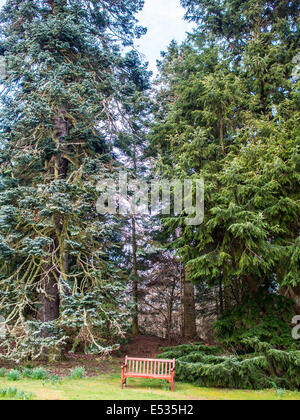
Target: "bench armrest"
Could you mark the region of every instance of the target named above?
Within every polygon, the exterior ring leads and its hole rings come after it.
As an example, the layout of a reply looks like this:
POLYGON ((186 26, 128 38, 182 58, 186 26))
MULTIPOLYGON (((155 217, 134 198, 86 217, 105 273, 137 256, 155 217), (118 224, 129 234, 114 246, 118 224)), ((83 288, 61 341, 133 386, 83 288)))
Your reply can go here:
POLYGON ((174 366, 171 370, 171 372, 174 372, 175 371, 175 367, 174 366))
POLYGON ((123 365, 122 366, 121 368, 123 369, 127 367, 127 363, 123 365))

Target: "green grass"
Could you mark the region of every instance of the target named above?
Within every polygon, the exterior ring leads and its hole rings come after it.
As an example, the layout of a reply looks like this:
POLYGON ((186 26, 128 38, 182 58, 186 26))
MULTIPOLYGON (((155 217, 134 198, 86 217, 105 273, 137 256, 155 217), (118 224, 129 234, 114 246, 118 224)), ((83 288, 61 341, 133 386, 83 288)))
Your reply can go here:
MULTIPOLYGON (((300 393, 296 392, 284 391, 277 392, 276 390, 250 391, 218 389, 208 388, 200 388, 190 384, 180 383, 176 383, 174 393, 170 392, 168 384, 162 381, 134 379, 127 379, 127 388, 120 390, 120 379, 119 375, 113 374, 89 378, 76 379, 64 378, 60 382, 45 380, 37 380, 22 378, 18 381, 18 389, 20 389, 28 394, 32 393, 32 399, 41 400, 92 400, 96 399, 101 400, 175 400, 195 400, 199 399, 216 400, 300 400, 300 393)), ((6 389, 12 386, 12 382, 6 377, 0 379, 0 388, 6 389)), ((0 397, 0 399, 8 399, 5 397, 0 397)))

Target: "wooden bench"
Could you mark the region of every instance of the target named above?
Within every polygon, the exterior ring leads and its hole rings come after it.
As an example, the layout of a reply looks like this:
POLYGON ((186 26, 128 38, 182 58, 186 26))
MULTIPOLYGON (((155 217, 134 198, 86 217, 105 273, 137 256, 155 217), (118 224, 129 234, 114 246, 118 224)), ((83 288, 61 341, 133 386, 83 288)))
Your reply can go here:
POLYGON ((175 390, 174 389, 175 361, 175 359, 171 360, 167 359, 151 359, 130 357, 126 356, 125 363, 122 367, 121 378, 121 389, 126 383, 126 379, 130 377, 143 378, 160 379, 169 381, 171 385, 171 391, 175 390))

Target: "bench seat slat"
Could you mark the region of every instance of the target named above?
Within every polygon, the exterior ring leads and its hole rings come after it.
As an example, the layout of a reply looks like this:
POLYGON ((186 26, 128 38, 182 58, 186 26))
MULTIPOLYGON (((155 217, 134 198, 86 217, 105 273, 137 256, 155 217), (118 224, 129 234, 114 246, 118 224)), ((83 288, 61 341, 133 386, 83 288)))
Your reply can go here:
POLYGON ((126 375, 128 377, 144 377, 156 379, 156 378, 158 379, 165 378, 169 378, 169 375, 158 374, 156 375, 143 373, 127 372, 126 375))

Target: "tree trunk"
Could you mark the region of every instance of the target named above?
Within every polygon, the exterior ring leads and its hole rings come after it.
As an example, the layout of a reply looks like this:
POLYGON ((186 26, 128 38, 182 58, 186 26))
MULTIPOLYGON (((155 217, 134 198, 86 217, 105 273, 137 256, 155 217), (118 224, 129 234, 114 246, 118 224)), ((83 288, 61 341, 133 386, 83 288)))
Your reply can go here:
POLYGON ((196 315, 195 306, 194 287, 193 283, 189 279, 188 275, 187 270, 185 270, 184 285, 184 337, 188 339, 192 339, 196 337, 197 334, 196 329, 196 315))
POLYGON ((45 273, 43 277, 43 283, 44 293, 41 293, 40 298, 40 302, 41 306, 38 315, 40 322, 48 322, 53 321, 59 318, 59 310, 60 300, 57 281, 51 272, 51 265, 46 264, 48 265, 44 265, 43 269, 45 273))
POLYGON ((137 253, 136 230, 136 223, 134 215, 132 218, 132 263, 133 285, 133 298, 134 306, 133 311, 132 330, 132 334, 134 335, 138 335, 139 333, 138 306, 138 282, 137 259, 137 253))
POLYGON ((224 301, 223 290, 222 279, 220 279, 219 282, 219 306, 220 312, 219 312, 222 317, 224 310, 224 301))
POLYGON ((294 308, 296 314, 299 315, 300 315, 300 286, 295 287, 291 286, 287 287, 281 287, 280 290, 280 294, 290 299, 295 303, 294 308))
POLYGON ((256 293, 258 291, 258 287, 257 284, 254 279, 250 276, 246 276, 244 277, 247 284, 248 288, 251 294, 252 293, 256 293))
POLYGON ((168 305, 167 324, 167 340, 170 341, 172 328, 173 324, 173 318, 174 300, 174 296, 176 284, 176 280, 174 278, 173 280, 170 297, 168 305))
MULTIPOLYGON (((139 280, 138 276, 137 263, 137 251, 136 228, 136 224, 135 213, 132 216, 132 263, 133 285, 133 298, 134 306, 133 310, 132 331, 132 335, 136 336, 140 333, 139 329, 138 306, 138 282, 139 280)), ((137 160, 136 149, 136 145, 134 142, 133 149, 133 165, 134 175, 137 176, 137 160)))
MULTIPOLYGON (((60 314, 60 298, 58 282, 60 273, 67 274, 68 268, 68 257, 63 245, 59 250, 59 240, 63 244, 63 216, 57 214, 53 216, 53 244, 49 247, 47 261, 43 266, 42 283, 43 290, 40 296, 40 307, 38 313, 38 319, 44 323, 54 321, 58 319, 60 314), (60 266, 58 271, 56 267, 57 261, 62 261, 62 266, 60 266), (54 253, 56 257, 56 261, 54 261, 54 253)), ((53 179, 67 179, 68 161, 64 156, 67 146, 64 141, 68 132, 67 121, 65 117, 65 108, 61 107, 56 116, 54 122, 54 137, 57 143, 59 154, 52 157, 50 167, 51 174, 53 179)), ((50 334, 45 329, 42 334, 46 336, 50 334)), ((42 356, 50 358, 53 355, 45 354, 42 356)))

